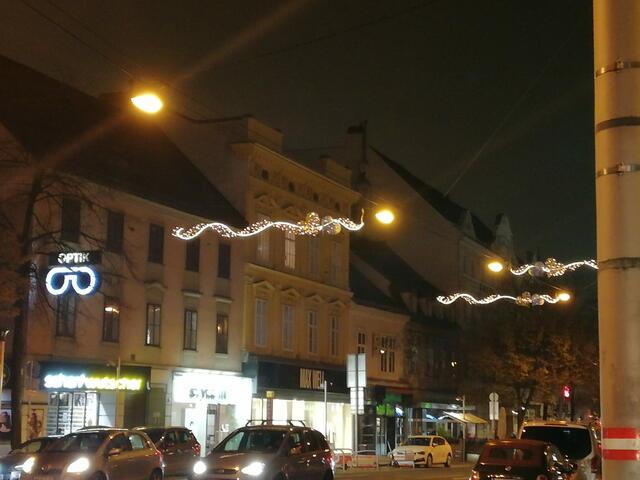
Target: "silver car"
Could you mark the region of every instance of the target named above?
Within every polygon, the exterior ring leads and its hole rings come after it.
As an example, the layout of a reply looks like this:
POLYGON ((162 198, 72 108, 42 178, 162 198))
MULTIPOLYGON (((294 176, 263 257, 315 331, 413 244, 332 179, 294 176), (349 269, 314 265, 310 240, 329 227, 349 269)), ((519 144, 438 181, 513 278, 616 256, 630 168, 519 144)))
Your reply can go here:
POLYGON ((62 437, 42 451, 26 459, 22 466, 22 480, 163 480, 163 466, 162 455, 144 433, 121 429, 97 429, 79 431, 62 437))
POLYGON ((323 435, 319 432, 311 428, 296 426, 261 425, 244 427, 233 432, 211 451, 208 456, 195 464, 193 479, 198 480, 220 480, 231 479, 254 480, 333 480, 335 471, 335 465, 332 453, 323 435))

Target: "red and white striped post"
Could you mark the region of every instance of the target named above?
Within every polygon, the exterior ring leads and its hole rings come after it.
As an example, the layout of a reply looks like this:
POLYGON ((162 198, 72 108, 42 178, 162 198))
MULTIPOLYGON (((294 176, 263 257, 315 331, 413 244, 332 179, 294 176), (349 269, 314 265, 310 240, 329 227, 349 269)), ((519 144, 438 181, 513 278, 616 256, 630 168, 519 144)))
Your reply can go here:
POLYGON ((603 428, 602 437, 602 454, 605 461, 609 460, 618 461, 640 461, 640 432, 637 428, 612 427, 607 428, 603 428))

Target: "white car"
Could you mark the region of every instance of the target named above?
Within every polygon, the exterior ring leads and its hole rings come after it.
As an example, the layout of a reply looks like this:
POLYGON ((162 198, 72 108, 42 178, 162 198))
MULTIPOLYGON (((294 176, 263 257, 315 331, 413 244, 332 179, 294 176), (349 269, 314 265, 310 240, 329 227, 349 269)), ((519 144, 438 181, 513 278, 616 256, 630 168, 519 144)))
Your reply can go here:
POLYGON ((439 436, 429 435, 417 435, 408 437, 407 440, 393 450, 390 455, 392 466, 398 466, 402 462, 413 462, 415 466, 421 466, 430 467, 435 464, 442 464, 446 467, 450 467, 452 462, 452 451, 451 447, 445 438, 439 436))

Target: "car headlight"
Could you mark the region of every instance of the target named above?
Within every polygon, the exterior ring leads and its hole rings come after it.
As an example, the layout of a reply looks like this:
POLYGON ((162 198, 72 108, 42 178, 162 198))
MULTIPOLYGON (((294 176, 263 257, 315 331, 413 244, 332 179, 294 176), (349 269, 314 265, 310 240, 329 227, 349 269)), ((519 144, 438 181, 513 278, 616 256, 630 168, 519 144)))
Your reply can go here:
POLYGON ((35 463, 35 457, 29 457, 22 465, 22 469, 25 473, 30 474, 32 470, 35 463))
POLYGON ((261 462, 254 462, 240 470, 243 474, 251 476, 258 476, 262 474, 264 470, 265 464, 261 462))
POLYGON ((200 460, 195 463, 193 467, 193 471, 196 475, 200 475, 206 472, 207 468, 206 464, 202 461, 200 460))
POLYGON ((71 473, 80 473, 84 472, 89 469, 90 465, 90 461, 85 457, 81 457, 73 462, 66 468, 66 472, 71 473))

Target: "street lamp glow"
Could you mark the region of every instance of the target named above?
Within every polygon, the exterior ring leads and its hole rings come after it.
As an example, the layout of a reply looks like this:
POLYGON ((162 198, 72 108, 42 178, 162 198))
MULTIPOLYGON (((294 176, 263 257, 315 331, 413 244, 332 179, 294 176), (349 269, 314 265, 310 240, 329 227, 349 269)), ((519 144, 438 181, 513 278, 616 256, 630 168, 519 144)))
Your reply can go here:
POLYGON ((571 295, 567 292, 562 292, 558 294, 557 298, 562 302, 566 302, 570 300, 571 299, 571 295))
POLYGON ((131 101, 135 107, 144 112, 149 114, 153 114, 157 113, 162 109, 164 105, 162 100, 156 94, 152 93, 142 93, 144 94, 137 95, 131 98, 131 101))
POLYGON ((499 273, 500 272, 504 269, 504 266, 501 261, 495 260, 488 263, 487 268, 491 271, 495 273, 499 273))
POLYGON ((381 223, 386 224, 390 224, 394 221, 395 217, 394 213, 391 210, 387 209, 378 210, 375 214, 376 219, 381 223))

